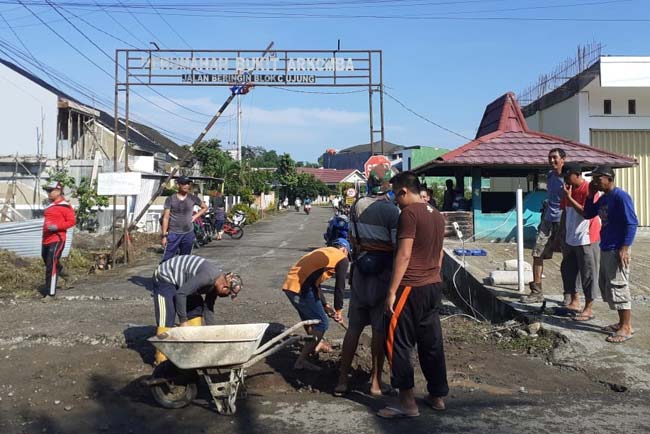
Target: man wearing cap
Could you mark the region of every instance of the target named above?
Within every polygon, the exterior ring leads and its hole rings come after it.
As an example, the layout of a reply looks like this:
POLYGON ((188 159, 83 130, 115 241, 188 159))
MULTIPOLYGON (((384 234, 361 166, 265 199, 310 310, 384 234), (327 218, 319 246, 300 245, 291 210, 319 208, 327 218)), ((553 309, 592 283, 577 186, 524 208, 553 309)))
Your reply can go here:
POLYGON ((349 326, 343 342, 339 379, 334 391, 334 396, 342 396, 349 391, 348 376, 361 333, 366 326, 370 325, 372 330, 371 352, 372 356, 372 368, 370 382, 370 394, 379 397, 382 393, 381 375, 384 361, 384 303, 390 281, 399 215, 399 210, 390 197, 392 171, 387 163, 373 167, 369 175, 368 188, 369 195, 356 201, 351 208, 350 214, 354 260, 352 269, 351 292, 349 311, 349 326))
MULTIPOLYGON (((554 250, 558 247, 558 241, 561 245, 560 235, 561 229, 560 221, 562 214, 560 204, 563 193, 564 185, 562 170, 566 156, 564 150, 557 148, 549 150, 548 159, 551 169, 547 175, 547 198, 541 221, 538 229, 538 233, 535 245, 532 251, 533 261, 533 281, 529 283, 530 293, 520 298, 522 303, 531 303, 542 302, 544 298, 542 287, 543 261, 552 258, 554 250)), ((569 300, 565 299, 563 303, 568 304, 569 300)))
POLYGON ((59 182, 54 181, 47 184, 44 188, 48 194, 49 203, 44 212, 44 219, 42 241, 42 258, 45 264, 46 269, 45 278, 45 288, 43 294, 45 302, 47 296, 54 297, 56 294, 57 276, 62 275, 63 269, 60 260, 66 241, 66 231, 76 224, 75 213, 70 203, 66 201, 63 195, 63 185, 59 182))
POLYGON ((593 178, 584 211, 584 218, 593 218, 598 215, 602 222, 600 247, 601 251, 599 279, 599 285, 603 299, 608 303, 610 309, 617 311, 619 318, 618 323, 607 326, 604 330, 611 333, 606 340, 611 343, 622 343, 632 338, 634 332, 631 325, 631 296, 629 285, 630 249, 635 237, 638 221, 632 200, 628 193, 615 186, 615 173, 609 165, 603 165, 595 168, 591 174, 593 178), (594 203, 593 198, 597 191, 605 193, 594 203))
MULTIPOLYGON (((180 255, 161 263, 154 272, 154 289, 153 293, 155 314, 158 334, 164 333, 170 328, 174 326, 177 316, 181 326, 201 326, 204 313, 209 324, 214 322, 213 316, 215 300, 219 297, 227 297, 236 298, 242 287, 242 279, 238 274, 224 272, 221 267, 201 257, 193 255, 180 255), (205 295, 205 301, 201 295, 205 295)), ((160 352, 156 352, 155 359, 155 364, 159 364, 166 359, 160 352)))
POLYGON ((164 210, 161 227, 162 231, 162 238, 161 243, 164 249, 164 251, 161 263, 175 256, 177 253, 181 255, 190 255, 195 237, 193 224, 195 220, 205 213, 208 209, 207 205, 200 200, 197 196, 189 193, 191 186, 191 180, 185 176, 180 176, 176 182, 178 186, 178 192, 166 198, 164 205, 164 210), (193 215, 194 206, 199 206, 200 210, 193 215))
POLYGON ((564 190, 565 194, 561 202, 565 227, 565 242, 563 248, 563 258, 561 264, 561 273, 565 298, 571 299, 566 308, 580 313, 574 319, 578 321, 587 321, 593 318, 592 308, 597 284, 598 272, 597 259, 598 253, 593 249, 592 245, 600 240, 600 220, 597 216, 590 220, 583 217, 585 204, 589 195, 589 183, 582 178, 582 167, 579 163, 568 162, 563 165, 563 174, 565 183, 564 190), (580 299, 576 290, 576 282, 579 274, 585 298, 585 304, 583 309, 580 308, 580 299))
POLYGON ((304 369, 318 371, 319 367, 307 361, 307 357, 314 351, 330 351, 329 347, 322 339, 328 328, 328 315, 338 322, 342 321, 343 296, 349 263, 348 256, 351 252, 350 243, 346 239, 340 238, 333 242, 333 246, 316 249, 300 258, 290 269, 283 285, 283 290, 296 310, 302 320, 320 320, 318 324, 306 328, 307 333, 315 337, 314 341, 306 343, 294 365, 294 369, 304 369), (334 292, 334 309, 328 304, 321 290, 321 284, 335 275, 336 278, 334 292))

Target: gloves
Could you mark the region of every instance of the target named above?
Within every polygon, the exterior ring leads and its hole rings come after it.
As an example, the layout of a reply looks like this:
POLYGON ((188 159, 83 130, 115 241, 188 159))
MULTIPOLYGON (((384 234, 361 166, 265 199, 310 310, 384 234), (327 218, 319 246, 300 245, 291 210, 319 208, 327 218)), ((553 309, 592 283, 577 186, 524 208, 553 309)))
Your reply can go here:
POLYGON ((58 232, 58 228, 57 225, 48 225, 47 228, 50 232, 58 232))

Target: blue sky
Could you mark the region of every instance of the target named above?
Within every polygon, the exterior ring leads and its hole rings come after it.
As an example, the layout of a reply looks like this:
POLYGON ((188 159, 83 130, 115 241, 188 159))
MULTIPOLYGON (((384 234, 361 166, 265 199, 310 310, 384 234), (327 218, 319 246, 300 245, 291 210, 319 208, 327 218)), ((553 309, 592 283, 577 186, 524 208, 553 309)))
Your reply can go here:
MULTIPOLYGON (((231 0, 210 2, 203 0, 148 0, 130 1, 96 0, 104 9, 97 8, 94 0, 50 1, 99 46, 110 53, 126 46, 71 15, 80 15, 85 21, 138 47, 155 39, 163 48, 219 49, 223 48, 264 49, 273 40, 275 49, 334 49, 340 39, 342 49, 381 49, 384 56, 384 80, 387 90, 415 112, 462 135, 473 138, 485 105, 509 90, 518 92, 564 59, 575 55, 577 45, 599 40, 605 45, 605 55, 650 55, 647 47, 650 6, 648 1, 562 0, 483 0, 479 1, 425 0, 231 0)), ((369 141, 367 93, 338 95, 304 94, 258 87, 243 98, 243 144, 290 152, 295 159, 314 161, 327 148, 341 148, 369 141)), ((42 25, 19 1, 0 0, 0 42, 25 51, 16 34, 39 61, 58 70, 112 104, 113 80, 42 25)), ((384 100, 386 140, 403 145, 423 145, 453 148, 464 143, 464 139, 429 124, 388 98, 384 100)), ((202 129, 206 118, 183 109, 143 88, 140 93, 163 107, 193 121, 174 116, 133 95, 131 109, 138 119, 172 131, 178 140, 191 141, 202 129)), ((86 40, 42 0, 22 0, 25 5, 102 68, 112 72, 114 63, 86 40)), ((165 96, 195 111, 212 114, 228 96, 227 88, 158 88, 165 96)), ((227 143, 237 139, 233 104, 210 134, 227 143)), ((46 75, 29 65, 29 69, 46 79, 46 75)), ((92 104, 86 96, 78 98, 92 104)), ((74 92, 57 83, 64 91, 74 92)))

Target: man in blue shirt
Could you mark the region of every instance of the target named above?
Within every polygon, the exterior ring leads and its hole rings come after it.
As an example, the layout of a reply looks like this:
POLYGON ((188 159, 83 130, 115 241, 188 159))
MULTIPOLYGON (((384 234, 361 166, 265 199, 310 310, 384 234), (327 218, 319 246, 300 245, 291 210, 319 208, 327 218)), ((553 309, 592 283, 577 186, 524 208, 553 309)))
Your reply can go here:
POLYGON ((552 169, 547 174, 547 190, 548 196, 540 224, 538 228, 538 235, 532 252, 533 260, 533 281, 529 283, 531 293, 520 298, 522 303, 531 303, 542 302, 544 298, 542 287, 543 261, 552 258, 553 252, 559 250, 559 243, 561 243, 560 229, 560 222, 562 214, 560 204, 564 189, 564 180, 562 172, 566 155, 565 151, 559 148, 555 148, 549 151, 548 160, 552 169))
POLYGON ((606 340, 611 343, 622 343, 632 338, 633 332, 631 325, 631 295, 629 287, 629 276, 630 248, 634 240, 638 223, 632 200, 628 193, 615 186, 615 173, 609 165, 597 166, 591 174, 593 180, 590 186, 590 194, 585 204, 584 211, 584 217, 588 219, 599 215, 602 222, 600 247, 601 251, 599 281, 599 285, 603 299, 608 303, 610 308, 618 312, 619 322, 608 326, 604 330, 612 333, 606 340), (595 204, 592 199, 597 191, 602 191, 604 194, 595 204))

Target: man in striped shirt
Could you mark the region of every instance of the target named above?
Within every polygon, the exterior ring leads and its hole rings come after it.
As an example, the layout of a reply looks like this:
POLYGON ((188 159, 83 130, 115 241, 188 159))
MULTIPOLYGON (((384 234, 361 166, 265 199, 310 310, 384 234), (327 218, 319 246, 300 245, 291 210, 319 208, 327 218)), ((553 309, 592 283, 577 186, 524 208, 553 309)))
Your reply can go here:
MULTIPOLYGON (((214 303, 217 297, 227 297, 236 298, 242 287, 242 279, 238 274, 224 272, 222 268, 201 257, 193 255, 181 255, 168 260, 159 265, 154 274, 154 305, 157 327, 157 334, 163 333, 174 326, 177 315, 181 326, 201 326, 205 308, 207 307, 207 322, 213 322, 214 303), (201 295, 205 295, 205 301, 201 295)), ((156 351, 155 364, 161 364, 166 358, 160 353, 156 351)))

